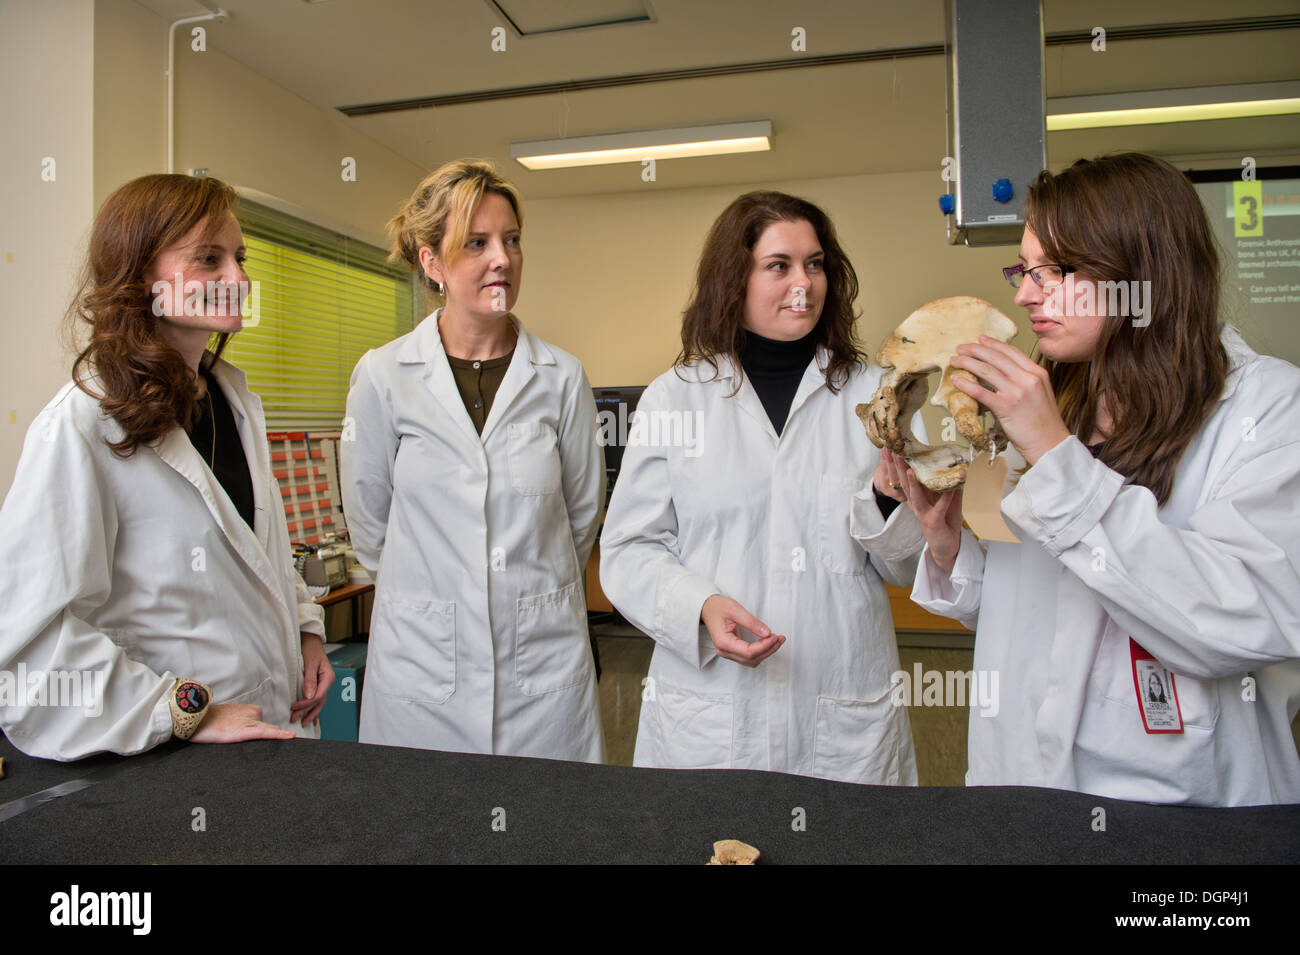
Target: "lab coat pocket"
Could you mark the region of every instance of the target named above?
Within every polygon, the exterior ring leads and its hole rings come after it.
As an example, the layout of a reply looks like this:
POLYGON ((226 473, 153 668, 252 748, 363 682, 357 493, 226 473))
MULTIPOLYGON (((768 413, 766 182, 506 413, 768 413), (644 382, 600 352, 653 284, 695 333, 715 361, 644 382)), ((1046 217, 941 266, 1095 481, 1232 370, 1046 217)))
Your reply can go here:
POLYGON ((444 703, 454 693, 456 685, 456 648, 455 603, 434 600, 410 600, 381 591, 376 600, 372 614, 371 662, 366 685, 393 697, 422 702, 444 703))
MULTIPOLYGON (((1145 736, 1132 670, 1133 666, 1128 635, 1112 621, 1108 621, 1092 672, 1088 694, 1090 698, 1098 693, 1111 702, 1127 708, 1131 711, 1131 720, 1145 736)), ((1216 681, 1201 680, 1181 674, 1173 673, 1179 711, 1184 725, 1213 730, 1218 721, 1220 710, 1216 681)))
POLYGON ((866 572, 867 552, 850 534, 849 521, 852 497, 867 484, 861 479, 832 475, 822 475, 819 482, 817 531, 819 556, 824 567, 835 574, 861 576, 866 572))
POLYGON ((903 706, 895 706, 890 690, 886 690, 880 697, 863 701, 818 696, 812 773, 818 777, 858 783, 901 785, 915 784, 912 755, 910 751, 910 729, 903 706))
POLYGON ((213 703, 220 704, 258 705, 263 707, 263 717, 264 721, 273 716, 267 710, 264 696, 274 690, 272 680, 269 676, 253 688, 235 696, 224 699, 214 696, 213 703))
POLYGON ((1184 732, 1147 734, 1134 683, 1129 636, 1109 620, 1090 675, 1075 736, 1073 755, 1078 788, 1131 800, 1201 804, 1213 802, 1223 785, 1220 775, 1220 759, 1214 730, 1221 712, 1216 681, 1201 680, 1174 673, 1174 678, 1184 732))
MULTIPOLYGON (((1196 681, 1177 679, 1184 716, 1183 733, 1145 733, 1140 709, 1135 703, 1121 702, 1091 693, 1084 702, 1073 744, 1073 764, 1077 783, 1073 788, 1129 800, 1177 804, 1214 805, 1230 785, 1223 776, 1222 739, 1217 739, 1212 725, 1203 725, 1209 713, 1196 713, 1203 703, 1187 704, 1182 686, 1196 681), (1199 722, 1187 719, 1190 710, 1199 722)), ((1217 699, 1211 712, 1217 717, 1217 699)))
POLYGON ((576 581, 557 591, 520 598, 517 602, 515 662, 517 686, 527 695, 539 695, 586 683, 593 675, 583 591, 576 581))
MULTIPOLYGON (((653 700, 643 700, 642 707, 653 706, 657 709, 653 716, 657 752, 653 754, 653 765, 685 769, 730 768, 732 763, 733 717, 734 704, 731 694, 702 694, 657 679, 655 683, 653 700)), ((647 726, 643 714, 642 727, 647 726)))
POLYGON ((511 423, 508 429, 508 454, 512 485, 517 492, 527 495, 538 495, 554 493, 560 488, 562 469, 558 447, 558 438, 553 428, 545 422, 511 423))

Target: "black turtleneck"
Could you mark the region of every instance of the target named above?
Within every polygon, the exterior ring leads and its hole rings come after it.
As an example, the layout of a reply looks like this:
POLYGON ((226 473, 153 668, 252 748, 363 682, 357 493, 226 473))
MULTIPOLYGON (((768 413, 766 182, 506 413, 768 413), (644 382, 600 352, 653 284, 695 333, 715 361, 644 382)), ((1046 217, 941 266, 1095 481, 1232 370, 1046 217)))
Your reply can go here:
MULTIPOLYGON (((747 330, 741 358, 741 363, 778 435, 782 433, 794 397, 805 373, 816 352, 814 332, 796 341, 781 341, 769 339, 747 330)), ((882 494, 873 488, 878 506, 886 519, 900 503, 882 494)))
POLYGON ((769 339, 747 330, 741 357, 741 363, 745 374, 750 380, 776 432, 780 435, 786 422, 793 399, 805 373, 816 352, 815 331, 796 341, 781 341, 769 339))

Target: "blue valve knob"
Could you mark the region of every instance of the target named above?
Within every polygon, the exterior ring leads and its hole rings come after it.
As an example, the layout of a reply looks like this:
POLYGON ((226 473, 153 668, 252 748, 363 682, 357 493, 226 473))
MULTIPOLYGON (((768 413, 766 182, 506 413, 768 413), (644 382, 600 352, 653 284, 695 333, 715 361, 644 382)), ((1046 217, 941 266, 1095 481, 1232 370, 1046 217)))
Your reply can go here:
POLYGON ((948 215, 953 213, 955 209, 955 200, 953 195, 949 193, 939 197, 939 206, 943 215, 948 215))
POLYGON ((1004 203, 1010 200, 1014 194, 1012 183, 1008 178, 1001 178, 993 184, 992 190, 993 198, 999 202, 1004 203))

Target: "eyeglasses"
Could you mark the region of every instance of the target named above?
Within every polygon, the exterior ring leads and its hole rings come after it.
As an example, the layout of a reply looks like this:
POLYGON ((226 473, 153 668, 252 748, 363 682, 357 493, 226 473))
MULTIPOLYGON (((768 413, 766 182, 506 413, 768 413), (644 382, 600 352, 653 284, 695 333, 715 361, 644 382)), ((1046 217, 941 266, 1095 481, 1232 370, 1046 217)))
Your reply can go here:
POLYGON ((1013 288, 1020 289, 1025 275, 1031 276, 1037 285, 1045 291, 1049 291, 1059 286, 1063 281, 1065 276, 1076 271, 1073 267, 1060 264, 1044 264, 1027 269, 1023 263, 1003 268, 1002 273, 1004 277, 1013 288))

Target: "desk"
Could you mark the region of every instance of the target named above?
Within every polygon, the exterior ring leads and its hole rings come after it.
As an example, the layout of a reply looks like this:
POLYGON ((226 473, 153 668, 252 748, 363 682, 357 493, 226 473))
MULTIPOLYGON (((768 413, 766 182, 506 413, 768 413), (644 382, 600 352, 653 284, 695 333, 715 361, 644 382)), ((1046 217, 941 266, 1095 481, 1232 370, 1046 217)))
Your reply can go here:
POLYGON ((716 839, 737 838, 757 846, 770 863, 1189 863, 1242 864, 1300 862, 1300 806, 1205 809, 1154 806, 1028 787, 932 788, 865 786, 776 773, 734 770, 653 770, 507 757, 456 754, 352 743, 302 740, 215 745, 171 743, 135 757, 99 756, 67 765, 24 757, 0 736, 6 778, 0 781, 0 858, 7 863, 493 863, 704 863, 716 839), (205 809, 208 830, 198 837, 189 827, 192 809, 205 809), (1106 832, 1092 831, 1095 806, 1106 809, 1106 832), (791 829, 795 807, 805 810, 806 831, 791 829), (495 810, 504 810, 505 832, 491 828, 495 810), (48 792, 63 783, 64 795, 48 792))
POLYGON ((334 589, 322 597, 316 599, 315 603, 320 606, 327 607, 349 599, 352 603, 351 611, 352 623, 352 631, 351 638, 355 639, 359 634, 360 608, 361 610, 360 598, 366 594, 374 591, 375 587, 373 582, 351 582, 334 589))

